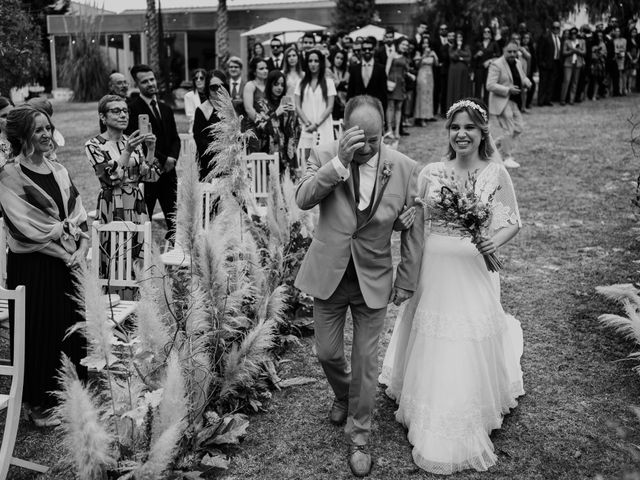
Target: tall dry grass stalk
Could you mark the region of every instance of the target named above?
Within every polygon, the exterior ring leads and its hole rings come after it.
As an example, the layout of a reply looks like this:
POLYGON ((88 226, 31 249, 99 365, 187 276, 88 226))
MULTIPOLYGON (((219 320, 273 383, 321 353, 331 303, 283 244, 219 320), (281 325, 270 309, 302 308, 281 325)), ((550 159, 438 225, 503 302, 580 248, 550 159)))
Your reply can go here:
POLYGON ((101 480, 106 479, 107 470, 115 465, 116 461, 111 450, 114 443, 114 439, 101 422, 101 413, 97 406, 98 402, 82 384, 72 363, 69 358, 62 354, 62 364, 58 377, 60 388, 56 393, 58 404, 54 412, 61 423, 58 428, 67 454, 66 460, 74 465, 79 478, 89 480, 101 480))
POLYGON ((639 290, 631 284, 616 284, 616 285, 596 287, 596 291, 605 296, 622 304, 622 306, 627 316, 626 317, 613 314, 603 314, 598 317, 599 321, 605 326, 613 328, 620 333, 626 338, 634 341, 640 345, 640 301, 639 290))
POLYGON ((202 188, 199 181, 199 166, 196 158, 191 158, 185 161, 178 186, 178 193, 176 213, 176 243, 189 255, 195 254, 195 247, 199 234, 202 230, 202 188))

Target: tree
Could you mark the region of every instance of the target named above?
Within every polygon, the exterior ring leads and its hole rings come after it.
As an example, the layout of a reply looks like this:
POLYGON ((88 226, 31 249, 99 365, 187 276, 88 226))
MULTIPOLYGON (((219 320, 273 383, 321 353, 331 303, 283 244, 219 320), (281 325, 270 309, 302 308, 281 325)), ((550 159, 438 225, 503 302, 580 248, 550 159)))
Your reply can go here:
POLYGON ((225 69, 226 63, 230 55, 229 49, 228 30, 228 17, 227 4, 226 0, 218 0, 217 17, 217 29, 216 33, 217 39, 217 67, 221 69, 225 69))
POLYGON ((0 5, 0 73, 0 93, 7 96, 11 88, 23 86, 42 74, 46 72, 48 64, 46 57, 43 52, 40 29, 22 9, 19 0, 1 0, 0 5))
POLYGON ((161 71, 160 54, 160 46, 159 25, 158 16, 155 4, 155 0, 146 0, 145 31, 147 38, 147 52, 149 65, 156 75, 159 75, 161 71))
POLYGON ((362 27, 372 22, 375 12, 375 0, 337 0, 336 9, 334 16, 334 25, 338 31, 342 30, 351 31, 357 28, 362 27))

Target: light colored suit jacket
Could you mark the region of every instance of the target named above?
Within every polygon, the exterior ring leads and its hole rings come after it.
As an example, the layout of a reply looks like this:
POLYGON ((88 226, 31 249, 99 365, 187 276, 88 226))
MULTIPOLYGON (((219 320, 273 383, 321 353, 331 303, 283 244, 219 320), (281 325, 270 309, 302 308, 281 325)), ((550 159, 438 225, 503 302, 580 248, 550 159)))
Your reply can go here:
MULTIPOLYGON (((369 308, 379 309, 387 305, 393 284, 393 272, 391 248, 391 240, 393 225, 405 205, 412 206, 417 195, 419 167, 417 163, 404 155, 385 146, 381 146, 375 190, 371 212, 367 220, 358 229, 352 176, 343 182, 331 161, 337 154, 338 142, 312 149, 305 175, 297 186, 296 201, 300 208, 306 210, 319 204, 319 219, 313 240, 301 266, 295 283, 296 287, 316 298, 327 299, 333 294, 341 280, 352 255, 363 297, 369 308), (385 170, 391 173, 386 177, 385 170)), ((416 220, 410 228, 401 232, 401 259, 396 272, 395 286, 410 291, 415 291, 419 275, 424 239, 424 221, 422 208, 417 210, 416 220)))
MULTIPOLYGON (((509 99, 509 88, 514 86, 513 79, 510 68, 504 55, 492 61, 489 66, 486 83, 486 88, 489 92, 489 113, 493 115, 501 115, 508 103, 509 99)), ((521 66, 520 62, 516 59, 516 65, 524 88, 531 88, 531 82, 527 77, 521 66)))
MULTIPOLYGON (((573 57, 574 53, 571 49, 569 43, 573 41, 568 39, 563 42, 562 52, 563 62, 563 67, 573 67, 573 57)), ((576 49, 582 53, 576 53, 576 64, 575 64, 577 68, 581 68, 585 65, 586 45, 584 39, 577 39, 577 44, 576 49)))

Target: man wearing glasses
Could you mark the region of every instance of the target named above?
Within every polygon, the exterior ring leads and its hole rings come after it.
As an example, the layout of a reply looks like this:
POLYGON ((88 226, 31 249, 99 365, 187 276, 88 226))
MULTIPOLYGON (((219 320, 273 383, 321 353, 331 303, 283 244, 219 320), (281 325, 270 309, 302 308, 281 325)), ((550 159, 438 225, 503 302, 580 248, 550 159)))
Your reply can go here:
POLYGON ((267 59, 267 66, 269 71, 276 70, 282 70, 284 63, 284 59, 283 46, 281 40, 277 38, 273 38, 270 43, 271 50, 273 55, 267 59))
POLYGON ((347 101, 353 97, 360 95, 368 95, 379 99, 386 112, 387 96, 387 78, 385 70, 385 66, 375 61, 374 56, 376 41, 374 37, 368 37, 362 43, 362 56, 361 63, 350 66, 350 79, 348 84, 347 97, 347 101))
MULTIPOLYGON (((126 101, 128 101, 128 94, 129 84, 125 76, 118 72, 114 72, 109 76, 108 89, 108 94, 112 95, 116 95, 122 98, 126 101)), ((101 120, 99 122, 100 132, 103 133, 106 131, 106 127, 101 120)))
POLYGON ((131 74, 140 92, 140 96, 129 103, 129 122, 125 134, 129 135, 139 129, 139 115, 148 115, 150 128, 156 139, 155 159, 160 166, 162 172, 156 181, 144 181, 144 195, 149 217, 153 214, 157 200, 164 214, 167 228, 166 239, 172 239, 175 233, 175 224, 173 218, 175 213, 177 199, 177 179, 175 167, 180 151, 181 144, 172 109, 163 102, 158 100, 158 91, 156 79, 153 71, 148 65, 140 64, 131 67, 131 74))

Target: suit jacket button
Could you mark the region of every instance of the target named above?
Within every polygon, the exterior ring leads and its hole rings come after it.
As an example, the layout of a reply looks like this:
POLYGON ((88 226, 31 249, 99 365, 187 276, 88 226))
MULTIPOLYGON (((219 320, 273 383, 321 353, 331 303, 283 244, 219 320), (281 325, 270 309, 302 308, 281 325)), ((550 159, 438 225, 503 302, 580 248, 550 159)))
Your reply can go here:
POLYGON ((355 233, 353 233, 352 238, 353 239, 357 239, 358 235, 357 232, 355 233))

